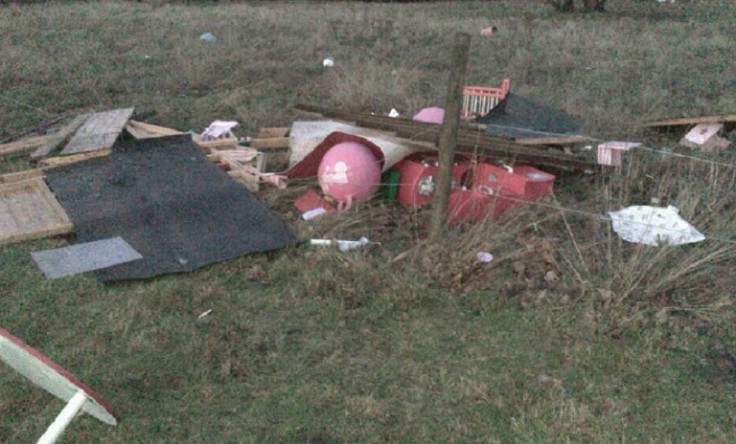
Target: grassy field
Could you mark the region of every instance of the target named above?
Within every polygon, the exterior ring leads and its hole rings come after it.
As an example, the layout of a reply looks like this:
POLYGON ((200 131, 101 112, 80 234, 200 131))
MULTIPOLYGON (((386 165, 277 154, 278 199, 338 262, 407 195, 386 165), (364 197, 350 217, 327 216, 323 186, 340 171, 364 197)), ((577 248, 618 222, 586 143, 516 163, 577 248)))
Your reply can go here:
MULTIPOLYGON (((395 108, 405 115, 444 102, 453 37, 458 30, 473 34, 467 84, 496 85, 509 76, 514 92, 583 117, 587 135, 609 139, 646 141, 648 146, 710 160, 706 162, 643 151, 633 153, 621 169, 589 177, 557 172, 556 199, 463 230, 450 228, 438 243, 425 243, 427 214, 411 212, 377 200, 317 223, 300 222, 290 203, 309 184, 258 193, 300 237, 354 238, 364 235, 383 244, 346 253, 303 246, 229 261, 186 274, 104 286, 89 275, 45 281, 28 253, 69 243, 63 238, 0 246, 0 326, 41 350, 101 394, 123 417, 114 429, 84 415, 74 420, 62 441, 82 443, 212 442, 216 443, 469 442, 730 442, 736 440, 736 338, 732 271, 735 261, 736 160, 729 151, 713 157, 678 149, 670 138, 643 133, 638 123, 656 118, 736 112, 736 73, 733 68, 736 5, 728 1, 669 2, 610 0, 607 13, 561 15, 541 0, 502 0, 399 4, 337 2, 265 2, 181 6, 162 2, 96 2, 0 7, 0 140, 46 130, 50 121, 92 110, 134 106, 138 120, 199 132, 214 119, 238 119, 237 134, 245 136, 264 126, 287 126, 301 116, 291 108, 297 102, 381 113, 395 108), (710 239, 684 247, 651 248, 623 243, 597 215, 629 205, 650 203, 671 204, 710 239), (478 251, 490 251, 497 259, 485 265, 474 260, 478 251), (500 30, 493 38, 482 38, 478 31, 493 24, 500 30), (324 71, 321 62, 326 55, 335 58, 336 68, 324 71), (217 37, 212 44, 198 39, 206 31, 217 37)), ((64 405, 1 364, 0 369, 0 443, 33 442, 64 405)), ((3 172, 29 167, 23 158, 0 162, 3 172)))

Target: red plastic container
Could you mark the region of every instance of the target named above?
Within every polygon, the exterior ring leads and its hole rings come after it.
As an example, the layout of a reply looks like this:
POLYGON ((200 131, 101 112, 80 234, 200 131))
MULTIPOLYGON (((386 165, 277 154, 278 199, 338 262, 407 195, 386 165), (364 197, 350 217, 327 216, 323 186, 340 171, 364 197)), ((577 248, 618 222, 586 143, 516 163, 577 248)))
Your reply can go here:
POLYGON ((495 217, 519 204, 518 200, 512 196, 502 192, 493 194, 480 190, 476 189, 474 190, 458 190, 451 193, 448 204, 448 223, 454 225, 465 222, 472 222, 495 217))
MULTIPOLYGON (((437 157, 433 154, 416 154, 408 157, 395 165, 392 169, 400 173, 399 188, 395 199, 402 204, 417 207, 430 203, 434 196, 437 183, 437 157)), ((452 170, 452 189, 460 189, 465 185, 471 187, 468 183, 472 178, 468 176, 471 169, 472 163, 462 158, 455 163, 452 170)))
POLYGON ((394 165, 392 169, 400 173, 399 184, 399 188, 396 195, 396 199, 399 203, 416 207, 425 205, 431 201, 435 194, 437 173, 437 161, 435 157, 418 154, 410 156, 394 165))
POLYGON ((475 186, 484 186, 484 187, 507 194, 519 196, 527 200, 533 200, 539 197, 552 194, 555 176, 544 172, 528 165, 516 165, 512 167, 503 167, 484 162, 477 165, 475 186))

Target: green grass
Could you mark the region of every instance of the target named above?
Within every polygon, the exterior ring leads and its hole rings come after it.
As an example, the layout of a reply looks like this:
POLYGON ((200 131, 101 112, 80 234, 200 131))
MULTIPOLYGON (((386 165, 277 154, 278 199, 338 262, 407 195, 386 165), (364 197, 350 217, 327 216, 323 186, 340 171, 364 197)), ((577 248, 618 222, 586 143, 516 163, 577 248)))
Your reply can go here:
MULTIPOLYGON (((736 439, 736 343, 731 272, 736 252, 731 241, 735 177, 732 168, 661 157, 644 152, 632 155, 621 170, 589 178, 557 172, 556 197, 560 205, 589 213, 561 213, 548 207, 528 208, 466 230, 452 229, 437 244, 426 245, 427 212, 414 214, 376 201, 316 224, 300 222, 290 204, 304 186, 258 193, 302 237, 369 238, 383 245, 346 253, 303 246, 231 260, 192 273, 104 286, 88 275, 45 281, 28 253, 68 244, 61 238, 0 247, 0 324, 74 373, 120 411, 122 422, 113 429, 86 415, 75 419, 62 438, 66 442, 224 442, 315 443, 362 442, 728 442, 736 439), (622 243, 596 215, 631 204, 648 204, 653 197, 672 205, 712 239, 698 245, 657 250, 622 243), (478 251, 490 251, 497 259, 482 266, 473 259, 478 251)), ((297 102, 384 113, 395 107, 404 115, 444 101, 453 34, 467 30, 473 37, 467 84, 495 85, 508 76, 516 93, 582 116, 588 135, 623 140, 644 139, 655 147, 673 146, 673 140, 651 138, 635 125, 657 117, 735 112, 731 46, 736 9, 731 2, 666 4, 610 0, 609 13, 559 15, 542 1, 505 0, 409 4, 264 2, 206 5, 106 2, 0 7, 0 139, 37 129, 45 120, 92 110, 136 106, 136 119, 199 132, 214 119, 238 119, 238 135, 249 135, 261 126, 285 126, 300 117, 290 107, 297 102), (500 35, 482 40, 478 30, 495 23, 500 35), (324 71, 320 63, 328 55, 336 59, 336 69, 324 71), (210 31, 219 39, 213 45, 199 41, 200 34, 210 31)), ((0 366, 0 443, 33 442, 62 408, 62 403, 24 380, 4 364, 0 366)), ((25 168, 24 160, 0 163, 2 170, 25 168)), ((734 164, 728 151, 716 160, 734 164)))

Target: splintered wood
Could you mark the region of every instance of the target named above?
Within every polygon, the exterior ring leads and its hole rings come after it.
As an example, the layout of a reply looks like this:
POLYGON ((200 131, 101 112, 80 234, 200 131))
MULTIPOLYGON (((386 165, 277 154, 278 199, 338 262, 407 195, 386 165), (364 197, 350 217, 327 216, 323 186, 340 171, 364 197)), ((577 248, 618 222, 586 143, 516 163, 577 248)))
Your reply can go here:
POLYGON ((0 245, 72 232, 73 226, 65 212, 46 185, 41 176, 29 179, 0 184, 0 245))

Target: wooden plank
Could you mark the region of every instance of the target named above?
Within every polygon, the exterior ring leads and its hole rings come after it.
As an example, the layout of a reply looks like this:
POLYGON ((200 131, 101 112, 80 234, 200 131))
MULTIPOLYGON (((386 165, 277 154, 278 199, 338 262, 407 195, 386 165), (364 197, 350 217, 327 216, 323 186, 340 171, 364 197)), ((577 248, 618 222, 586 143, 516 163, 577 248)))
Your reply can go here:
POLYGON ((240 148, 242 149, 226 150, 221 150, 216 152, 216 155, 221 158, 225 157, 239 163, 250 163, 256 160, 260 153, 256 150, 251 148, 240 148))
POLYGON ((5 184, 15 182, 23 181, 44 176, 43 170, 39 169, 32 169, 28 170, 0 175, 0 184, 5 184))
POLYGON ((580 135, 573 135, 569 136, 556 136, 533 138, 516 138, 514 142, 524 145, 564 145, 574 143, 580 143, 591 142, 595 139, 580 135))
POLYGON ((287 148, 289 147, 290 139, 289 137, 274 137, 272 138, 260 138, 252 139, 249 145, 253 148, 260 149, 268 149, 287 148))
POLYGON ((194 138, 196 143, 202 148, 212 150, 228 148, 233 148, 237 147, 238 143, 238 139, 235 138, 219 139, 208 141, 203 141, 200 139, 194 138))
POLYGON ((694 125, 702 123, 736 123, 736 115, 712 115, 710 116, 706 116, 690 118, 680 118, 663 120, 650 122, 643 124, 644 127, 656 127, 679 126, 685 126, 694 125))
POLYGON ((43 135, 3 144, 0 145, 0 157, 7 157, 15 155, 27 154, 40 146, 51 141, 54 137, 54 135, 43 135))
POLYGON ((135 129, 141 131, 157 136, 167 136, 184 134, 184 132, 171 128, 161 126, 138 121, 134 120, 130 120, 127 126, 135 129))
POLYGON ((65 212, 41 178, 37 178, 0 185, 0 245, 27 240, 69 233, 73 231, 73 226, 65 212))
MULTIPOLYGON (((528 145, 523 145, 509 139, 489 135, 478 130, 460 127, 458 133, 458 146, 456 151, 461 154, 487 156, 538 166, 549 166, 574 171, 596 170, 600 167, 591 156, 575 155, 528 145)), ((421 142, 436 143, 439 136, 439 125, 413 121, 403 118, 394 118, 363 113, 342 111, 304 104, 297 104, 296 109, 310 113, 317 113, 328 118, 354 122, 358 126, 394 132, 397 136, 413 143, 421 142)), ((292 145, 292 155, 294 149, 292 145)))
POLYGON ((278 137, 287 137, 290 129, 289 127, 263 127, 265 128, 260 128, 257 134, 253 139, 273 138, 278 137))
POLYGON ((88 152, 71 155, 46 158, 39 161, 38 165, 45 170, 70 164, 95 158, 107 156, 111 153, 111 149, 105 149, 103 150, 99 150, 88 152))
POLYGON ((152 138, 160 137, 161 136, 141 130, 131 126, 130 124, 127 124, 124 129, 133 137, 138 140, 152 138))
POLYGON ((73 120, 63 127, 55 134, 53 139, 44 144, 31 154, 31 159, 39 159, 47 156, 57 149, 59 146, 63 145, 82 124, 84 124, 90 116, 90 114, 84 114, 75 117, 73 120))
POLYGON ((83 153, 94 151, 111 149, 117 138, 123 129, 133 112, 134 108, 125 108, 92 114, 80 127, 72 138, 62 151, 62 154, 67 155, 83 153))

